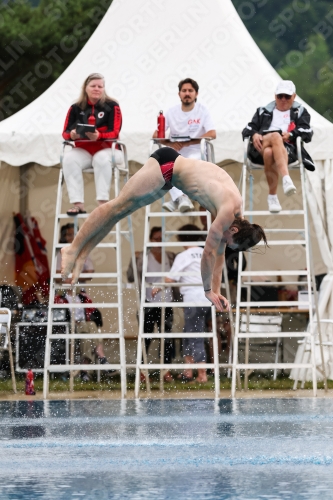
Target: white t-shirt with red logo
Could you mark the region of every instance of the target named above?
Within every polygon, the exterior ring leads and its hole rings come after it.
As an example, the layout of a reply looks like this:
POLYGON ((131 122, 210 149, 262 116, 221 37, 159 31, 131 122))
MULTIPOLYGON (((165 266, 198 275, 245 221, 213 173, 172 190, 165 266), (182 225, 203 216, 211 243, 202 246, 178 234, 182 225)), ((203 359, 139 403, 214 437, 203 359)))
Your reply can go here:
MULTIPOLYGON (((215 130, 215 126, 207 109, 200 103, 196 102, 194 108, 188 112, 184 112, 181 107, 181 103, 169 109, 165 114, 166 124, 166 129, 170 131, 169 137, 183 136, 184 137, 198 138, 210 130, 215 130)), ((185 147, 180 150, 180 154, 187 158, 194 156, 200 158, 200 144, 192 145, 185 147)))
POLYGON ((279 111, 276 107, 273 111, 273 117, 269 130, 275 130, 279 129, 283 132, 287 132, 290 122, 290 109, 286 111, 279 111))

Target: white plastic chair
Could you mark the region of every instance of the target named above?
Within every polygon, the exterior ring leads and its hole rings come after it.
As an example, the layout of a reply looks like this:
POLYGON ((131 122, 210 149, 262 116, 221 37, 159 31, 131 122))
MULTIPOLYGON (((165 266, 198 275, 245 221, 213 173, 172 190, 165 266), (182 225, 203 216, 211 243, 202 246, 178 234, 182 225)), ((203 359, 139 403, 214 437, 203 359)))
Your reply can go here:
POLYGON ((10 336, 11 314, 10 309, 6 308, 0 308, 0 337, 1 335, 0 350, 3 351, 8 350, 9 356, 11 375, 13 391, 16 395, 17 394, 16 383, 12 351, 11 341, 10 336))
MULTIPOLYGON (((259 348, 261 352, 263 349, 268 350, 275 354, 275 363, 279 363, 279 351, 282 345, 280 337, 273 339, 263 336, 267 333, 275 333, 277 334, 282 331, 282 315, 259 315, 252 314, 248 316, 249 322, 248 322, 246 314, 241 314, 241 320, 240 333, 248 333, 252 334, 251 339, 250 338, 252 347, 259 348)), ((277 369, 274 369, 273 376, 273 380, 276 380, 277 376, 277 369)), ((247 363, 249 362, 249 349, 246 353, 247 363)))

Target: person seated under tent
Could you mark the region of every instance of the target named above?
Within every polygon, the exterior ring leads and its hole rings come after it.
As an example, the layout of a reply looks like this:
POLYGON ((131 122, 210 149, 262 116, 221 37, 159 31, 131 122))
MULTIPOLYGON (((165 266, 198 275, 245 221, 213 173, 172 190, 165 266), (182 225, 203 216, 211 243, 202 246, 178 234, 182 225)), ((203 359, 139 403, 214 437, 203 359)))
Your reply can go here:
MULTIPOLYGON (((296 95, 296 89, 294 83, 288 79, 278 83, 275 93, 275 100, 263 107, 259 107, 251 120, 242 132, 243 139, 250 138, 248 157, 252 163, 263 165, 269 189, 268 200, 269 212, 278 213, 282 210, 277 194, 279 174, 282 178, 282 185, 285 196, 296 194, 296 188, 289 174, 288 165, 297 161, 296 139, 300 136, 303 142, 311 142, 313 131, 310 125, 310 115, 303 105, 295 101, 296 95)), ((311 171, 315 170, 315 164, 302 145, 301 151, 304 167, 311 171)))
MULTIPOLYGON (((105 81, 103 75, 96 73, 92 73, 84 81, 79 99, 70 108, 67 114, 62 135, 65 140, 74 141, 75 147, 65 153, 63 159, 63 171, 70 201, 74 206, 67 211, 68 215, 74 216, 86 212, 84 208, 84 194, 83 171, 89 168, 93 168, 96 188, 96 198, 99 205, 106 203, 109 199, 109 194, 112 176, 111 160, 112 162, 111 139, 118 139, 122 123, 122 116, 118 102, 108 96, 105 90, 105 81)), ((122 152, 116 149, 115 153, 117 163, 122 163, 123 159, 122 152)))
MULTIPOLYGON (((199 91, 199 85, 193 78, 185 78, 179 82, 178 87, 180 103, 168 109, 165 115, 165 120, 166 130, 169 130, 169 135, 173 142, 166 143, 186 158, 201 160, 201 149, 200 142, 203 137, 214 139, 216 138, 216 131, 213 121, 207 108, 202 104, 197 102, 199 91)), ((167 201, 163 204, 163 208, 171 212, 178 210, 183 213, 194 210, 194 206, 191 201, 180 189, 173 187, 170 191, 171 200, 167 201)), ((157 129, 153 135, 153 139, 158 137, 157 129)))

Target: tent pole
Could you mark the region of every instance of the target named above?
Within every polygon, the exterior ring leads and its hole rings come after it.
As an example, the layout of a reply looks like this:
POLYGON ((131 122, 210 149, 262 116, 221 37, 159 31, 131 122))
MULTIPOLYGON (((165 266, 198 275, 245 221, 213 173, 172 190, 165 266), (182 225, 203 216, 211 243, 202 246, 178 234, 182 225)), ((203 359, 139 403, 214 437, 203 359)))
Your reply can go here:
MULTIPOLYGON (((310 266, 311 274, 312 284, 314 292, 314 299, 315 307, 317 322, 317 328, 319 340, 320 351, 322 366, 322 373, 324 381, 324 389, 326 393, 328 391, 327 378, 324 357, 322 338, 321 326, 319 314, 318 300, 318 296, 313 266, 310 266)), ((311 264, 313 262, 313 258, 311 238, 309 237, 308 241, 309 255, 311 264)), ((305 177, 305 172, 303 172, 304 178, 304 186, 306 191, 308 180, 306 176, 305 177)), ((310 228, 309 219, 307 216, 308 233, 310 236, 310 228)), ((306 201, 308 209, 311 210, 308 202, 308 198, 306 195, 306 201)))

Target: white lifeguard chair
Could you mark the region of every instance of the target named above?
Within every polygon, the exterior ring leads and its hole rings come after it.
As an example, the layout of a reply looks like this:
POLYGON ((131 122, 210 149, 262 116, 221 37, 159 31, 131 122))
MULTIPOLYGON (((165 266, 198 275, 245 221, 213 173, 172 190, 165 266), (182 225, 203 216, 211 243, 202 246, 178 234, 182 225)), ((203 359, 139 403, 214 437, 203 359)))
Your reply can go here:
MULTIPOLYGON (((253 223, 253 217, 287 217, 298 215, 303 217, 303 227, 287 228, 268 228, 264 230, 268 236, 268 246, 277 249, 293 245, 304 250, 305 266, 301 269, 274 270, 270 269, 252 270, 252 254, 249 252, 248 266, 247 270, 242 271, 242 252, 239 261, 234 344, 233 354, 232 383, 231 397, 236 397, 236 375, 239 370, 245 370, 245 390, 247 387, 249 374, 254 370, 272 370, 276 376, 276 369, 311 369, 313 378, 313 393, 316 397, 317 390, 316 366, 314 352, 316 331, 311 300, 311 291, 316 295, 316 289, 311 254, 311 246, 309 228, 308 210, 306 196, 306 181, 301 153, 301 138, 297 137, 297 161, 289 165, 288 169, 298 169, 300 173, 302 196, 302 205, 300 210, 281 210, 277 215, 265 210, 253 210, 253 178, 252 171, 264 166, 253 164, 248 157, 249 138, 245 140, 244 151, 244 160, 241 180, 242 184, 243 212, 253 223), (250 339, 276 340, 278 350, 278 343, 282 338, 304 337, 309 350, 309 355, 298 364, 278 362, 276 349, 274 362, 266 363, 249 363, 250 339), (258 332, 251 328, 250 314, 254 312, 251 308, 257 308, 259 313, 261 308, 272 308, 278 312, 280 307, 305 307, 309 310, 309 326, 307 332, 295 331, 282 332, 279 327, 273 331, 267 327, 258 332), (267 277, 278 275, 282 277, 304 276, 307 281, 284 281, 283 285, 305 285, 308 293, 308 301, 251 301, 251 286, 280 286, 280 282, 253 281, 252 277, 267 277), (238 356, 240 340, 245 340, 245 360, 243 364, 239 362, 238 356), (247 300, 241 300, 241 290, 244 286, 247 290, 247 300), (273 238, 281 235, 285 233, 284 239, 273 238)), ((324 363, 322 357, 322 371, 326 388, 327 386, 324 363)), ((320 328, 318 341, 321 343, 320 328)), ((263 242, 258 245, 262 246, 263 242)))
MULTIPOLYGON (((45 351, 44 378, 44 398, 48 398, 49 388, 49 373, 70 371, 70 392, 74 387, 74 381, 73 372, 82 370, 86 371, 97 370, 107 371, 112 370, 120 371, 121 379, 121 397, 125 397, 127 392, 125 347, 123 317, 122 249, 122 237, 126 237, 130 244, 132 258, 134 262, 134 277, 137 286, 137 274, 134 256, 135 252, 131 216, 127 217, 128 229, 122 229, 123 220, 116 224, 115 228, 106 237, 114 241, 100 242, 97 247, 116 251, 116 272, 84 273, 84 278, 99 280, 91 283, 84 288, 97 288, 101 300, 92 304, 78 303, 73 302, 54 304, 55 288, 71 289, 73 298, 79 286, 57 284, 55 280, 61 278, 60 274, 56 272, 56 256, 58 251, 67 244, 58 243, 60 224, 64 219, 74 219, 74 229, 78 230, 78 221, 87 218, 90 214, 80 214, 73 217, 61 212, 62 206, 62 192, 64 180, 62 168, 59 175, 54 231, 50 286, 49 310, 45 351), (95 364, 74 364, 74 342, 81 339, 87 340, 102 339, 115 339, 119 341, 119 363, 95 364), (117 332, 81 333, 75 333, 75 317, 74 312, 76 308, 92 308, 90 307, 106 310, 117 310, 117 332), (51 347, 51 342, 57 339, 63 339, 70 342, 70 352, 65 364, 52 364, 50 359, 51 347), (71 318, 70 333, 52 333, 53 326, 59 324, 53 320, 53 310, 68 308, 71 312, 71 318), (110 294, 110 289, 116 290, 116 300, 112 302, 106 299, 110 294)), ((120 189, 120 176, 122 175, 124 184, 129 179, 129 168, 126 147, 122 141, 114 140, 111 145, 112 157, 110 166, 114 174, 115 196, 118 196, 120 189), (119 164, 116 159, 116 148, 120 148, 123 154, 123 163, 119 164)), ((66 141, 64 146, 72 146, 72 144, 66 141)), ((88 169, 83 171, 93 173, 93 169, 88 169)))

